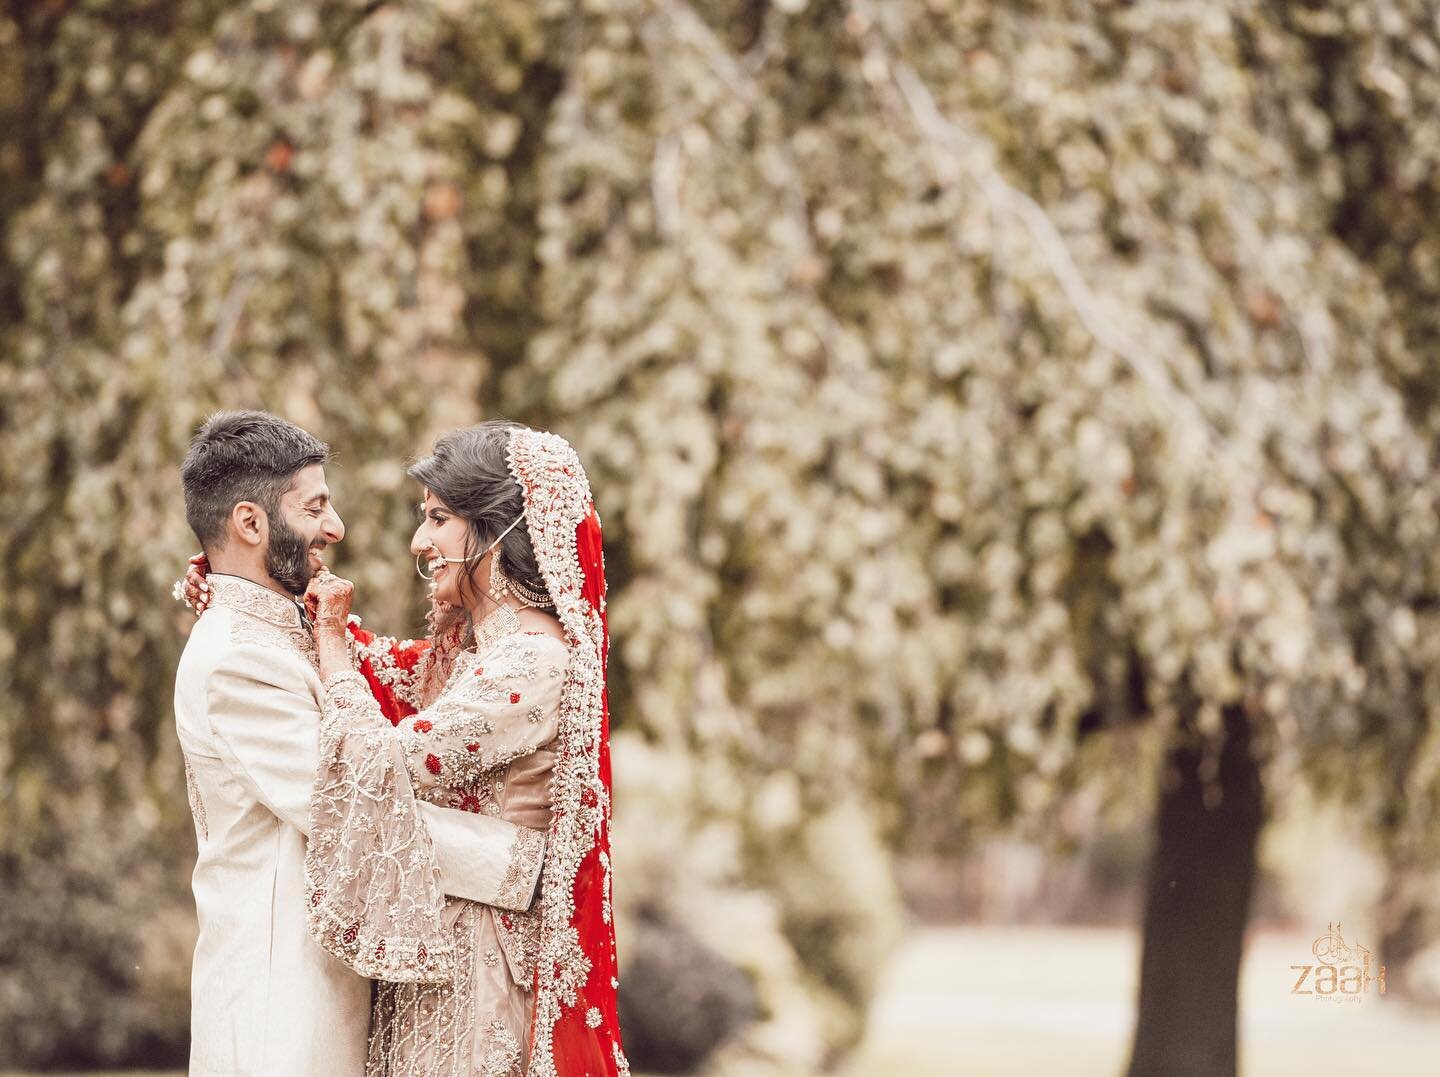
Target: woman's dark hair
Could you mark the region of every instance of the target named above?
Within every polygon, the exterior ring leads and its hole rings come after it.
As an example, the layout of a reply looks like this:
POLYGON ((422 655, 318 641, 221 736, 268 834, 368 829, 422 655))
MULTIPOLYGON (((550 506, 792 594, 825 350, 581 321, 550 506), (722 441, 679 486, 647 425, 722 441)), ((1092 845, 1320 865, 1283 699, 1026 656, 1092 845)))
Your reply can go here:
MULTIPOLYGON (((409 474, 469 525, 464 556, 471 557, 483 550, 525 512, 522 491, 510 471, 506 452, 512 432, 527 428, 507 420, 491 420, 447 434, 437 440, 430 455, 417 461, 407 470, 409 474)), ((504 537, 497 548, 500 570, 509 578, 542 595, 549 592, 538 567, 526 521, 522 518, 519 524, 504 537)), ((475 578, 479 562, 465 565, 465 574, 474 590, 487 591, 489 581, 475 578)), ((538 608, 552 610, 549 604, 538 608)))

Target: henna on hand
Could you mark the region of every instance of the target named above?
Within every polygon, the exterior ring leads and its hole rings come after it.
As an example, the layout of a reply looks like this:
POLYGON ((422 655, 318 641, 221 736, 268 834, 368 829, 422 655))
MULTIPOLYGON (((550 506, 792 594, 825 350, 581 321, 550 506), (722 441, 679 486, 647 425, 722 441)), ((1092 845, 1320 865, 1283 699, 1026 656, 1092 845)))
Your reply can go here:
POLYGON ((321 569, 311 580, 304 597, 306 611, 312 621, 317 640, 322 633, 344 635, 353 597, 353 583, 332 573, 327 569, 321 569))
POLYGON ((210 600, 209 585, 206 578, 209 572, 209 566, 207 556, 202 552, 188 558, 185 576, 175 586, 173 594, 176 599, 182 602, 198 616, 207 609, 210 600))

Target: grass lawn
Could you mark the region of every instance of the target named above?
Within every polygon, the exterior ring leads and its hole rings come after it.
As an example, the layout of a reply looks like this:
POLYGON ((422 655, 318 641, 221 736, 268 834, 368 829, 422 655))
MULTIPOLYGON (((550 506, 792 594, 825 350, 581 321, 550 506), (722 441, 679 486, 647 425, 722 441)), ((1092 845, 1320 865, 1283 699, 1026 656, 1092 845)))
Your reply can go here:
MULTIPOLYGON (((1118 1077, 1124 1072, 1133 1020, 1139 937, 1133 932, 1119 929, 950 927, 917 930, 897 954, 874 1007, 867 1038, 845 1077, 1029 1077, 1059 1073, 1069 1077, 1118 1077)), ((1257 933, 1250 937, 1242 970, 1240 1077, 1308 1077, 1319 1074, 1373 1074, 1382 1077, 1440 1077, 1440 1019, 1371 992, 1358 1004, 1342 1005, 1289 993, 1296 978, 1289 965, 1310 962, 1310 938, 1303 934, 1257 933)))

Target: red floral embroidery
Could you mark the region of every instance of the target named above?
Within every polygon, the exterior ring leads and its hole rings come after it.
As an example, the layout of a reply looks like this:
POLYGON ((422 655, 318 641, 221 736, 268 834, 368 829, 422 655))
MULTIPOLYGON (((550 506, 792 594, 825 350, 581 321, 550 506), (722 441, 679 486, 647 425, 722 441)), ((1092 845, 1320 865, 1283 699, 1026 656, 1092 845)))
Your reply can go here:
POLYGON ((481 803, 478 797, 471 795, 467 795, 462 798, 459 806, 461 810, 477 813, 481 812, 481 803))
POLYGON ((312 896, 312 907, 317 907, 324 899, 326 891, 323 887, 315 891, 312 896))
POLYGON ((594 807, 598 802, 598 797, 593 787, 587 787, 583 792, 581 798, 582 804, 587 807, 594 807))
POLYGON ((375 951, 375 960, 383 960, 386 952, 386 942, 382 939, 378 944, 375 951))
POLYGON ((521 696, 517 691, 510 694, 509 700, 511 704, 518 704, 521 700, 521 696))
POLYGON ((484 672, 483 667, 478 667, 478 665, 474 671, 474 675, 478 676, 482 676, 484 672))
POLYGON ((353 944, 358 936, 359 926, 357 921, 346 928, 342 936, 343 942, 347 945, 353 944))
POLYGON ((437 756, 433 754, 426 755, 425 764, 428 771, 433 774, 438 776, 441 772, 441 763, 437 756))
POLYGON ((481 746, 477 743, 470 743, 465 746, 469 752, 474 753, 478 752, 481 746))
POLYGON ((415 722, 413 727, 415 732, 420 733, 425 733, 431 731, 432 727, 432 723, 428 720, 420 719, 415 722))
POLYGON ((428 951, 423 943, 417 948, 416 959, 418 964, 423 966, 428 962, 428 951))
POLYGON ((513 920, 509 913, 503 913, 500 918, 503 926, 506 930, 513 930, 513 920))

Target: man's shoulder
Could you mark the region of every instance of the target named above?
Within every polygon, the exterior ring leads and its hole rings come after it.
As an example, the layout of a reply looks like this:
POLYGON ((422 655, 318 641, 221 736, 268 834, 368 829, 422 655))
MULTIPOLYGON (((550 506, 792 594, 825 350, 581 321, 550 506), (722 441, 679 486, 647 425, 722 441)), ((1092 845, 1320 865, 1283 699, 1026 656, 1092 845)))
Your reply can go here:
POLYGON ((225 607, 214 607, 203 613, 194 626, 182 654, 176 678, 210 684, 217 676, 232 675, 248 679, 304 683, 315 671, 307 652, 314 647, 307 634, 299 629, 285 630, 225 607))
POLYGON ((177 680, 204 679, 226 655, 231 648, 234 614, 226 608, 212 608, 205 611, 193 624, 183 649, 177 671, 177 680))

